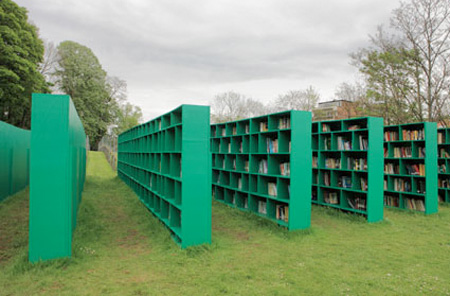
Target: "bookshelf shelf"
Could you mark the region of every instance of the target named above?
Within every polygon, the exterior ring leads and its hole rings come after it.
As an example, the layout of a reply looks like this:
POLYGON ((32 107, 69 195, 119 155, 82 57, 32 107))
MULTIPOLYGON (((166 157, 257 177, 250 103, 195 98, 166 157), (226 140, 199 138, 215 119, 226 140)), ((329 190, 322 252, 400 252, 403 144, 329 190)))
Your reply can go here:
POLYGON ((437 128, 436 123, 428 122, 387 126, 384 129, 384 153, 385 157, 384 174, 384 205, 391 208, 396 208, 419 211, 427 214, 431 214, 437 212, 438 197, 437 196, 438 191, 436 185, 437 183, 438 161, 437 157, 438 149, 436 140, 437 138, 437 128))
POLYGON ((383 122, 382 118, 367 117, 350 119, 316 122, 312 124, 313 171, 312 182, 312 203, 364 215, 370 223, 383 220, 383 149, 382 145, 383 137, 383 122))
POLYGON ((450 128, 439 128, 438 131, 438 138, 437 136, 438 144, 438 198, 439 202, 445 202, 450 203, 450 128))
POLYGON ((216 200, 238 209, 250 212, 274 222, 291 230, 304 229, 310 227, 311 203, 311 155, 310 151, 311 147, 311 113, 302 111, 287 111, 243 120, 211 125, 211 144, 213 169, 212 173, 213 195, 216 200))
POLYGON ((118 144, 118 176, 135 191, 141 201, 171 232, 173 238, 182 248, 211 242, 211 179, 209 174, 211 167, 209 134, 209 106, 182 105, 176 109, 153 120, 135 127, 119 135, 118 144))

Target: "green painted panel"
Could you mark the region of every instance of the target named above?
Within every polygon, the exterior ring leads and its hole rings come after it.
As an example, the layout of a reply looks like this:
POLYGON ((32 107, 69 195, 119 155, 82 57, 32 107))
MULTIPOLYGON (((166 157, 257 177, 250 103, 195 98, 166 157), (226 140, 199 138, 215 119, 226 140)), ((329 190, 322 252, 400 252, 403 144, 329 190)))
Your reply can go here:
POLYGON ((77 210, 80 203, 85 179, 86 161, 86 137, 82 123, 69 96, 65 95, 33 94, 32 101, 32 118, 30 184, 30 217, 29 240, 29 258, 31 262, 63 257, 70 257, 72 252, 72 238, 76 223, 77 210))
POLYGON ((419 122, 399 125, 393 125, 385 127, 384 145, 386 153, 385 160, 386 165, 395 163, 399 167, 399 172, 395 172, 389 171, 385 173, 385 205, 389 207, 410 210, 420 211, 426 214, 436 213, 438 210, 438 165, 437 124, 433 122, 419 122), (402 186, 398 185, 401 180, 402 186))
POLYGON ((215 199, 232 207, 258 215, 274 222, 291 230, 304 229, 310 227, 311 211, 311 181, 312 177, 311 136, 311 113, 303 111, 287 111, 247 119, 211 125, 211 150, 213 154, 212 174, 213 194, 215 199))
POLYGON ((339 120, 322 121, 313 123, 313 133, 312 138, 313 156, 317 165, 313 170, 313 178, 316 182, 313 186, 313 203, 331 207, 366 216, 369 223, 383 220, 383 118, 365 117, 339 120), (340 165, 335 166, 334 160, 340 165))
POLYGON ((18 128, 4 122, 0 121, 0 202, 10 195, 12 195, 28 186, 29 178, 29 162, 30 140, 30 131, 18 128))
POLYGON ((135 191, 142 203, 170 230, 175 241, 184 248, 205 243, 211 243, 211 178, 210 174, 211 164, 209 146, 209 124, 210 112, 207 106, 183 105, 178 108, 153 120, 132 128, 118 136, 118 176, 135 191))

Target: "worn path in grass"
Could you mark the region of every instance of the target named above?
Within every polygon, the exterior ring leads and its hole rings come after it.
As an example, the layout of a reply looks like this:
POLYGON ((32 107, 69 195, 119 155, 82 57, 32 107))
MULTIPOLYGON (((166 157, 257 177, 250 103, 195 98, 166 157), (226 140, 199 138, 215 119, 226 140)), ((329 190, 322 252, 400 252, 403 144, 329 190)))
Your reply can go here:
POLYGON ((450 295, 450 207, 441 205, 439 214, 430 216, 390 210, 385 211, 385 222, 369 225, 361 218, 318 207, 313 207, 311 230, 289 233, 284 229, 262 219, 213 202, 213 245, 182 250, 174 243, 165 227, 142 206, 132 191, 116 177, 101 153, 90 152, 87 178, 74 239, 72 259, 63 259, 32 265, 27 262, 28 192, 24 190, 0 204, 0 295, 160 295, 212 295, 223 294, 258 295, 412 295, 417 294, 450 295))

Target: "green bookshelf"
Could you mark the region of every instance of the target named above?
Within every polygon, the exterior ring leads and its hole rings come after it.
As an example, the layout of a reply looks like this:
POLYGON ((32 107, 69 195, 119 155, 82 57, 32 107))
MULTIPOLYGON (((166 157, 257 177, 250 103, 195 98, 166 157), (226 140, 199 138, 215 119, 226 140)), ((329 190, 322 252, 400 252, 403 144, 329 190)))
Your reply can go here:
POLYGON ((384 127, 384 154, 385 158, 384 195, 384 202, 385 206, 395 208, 418 211, 428 214, 436 213, 438 210, 438 193, 437 186, 438 182, 437 135, 437 124, 433 122, 425 122, 388 126, 384 127))
POLYGON ((313 168, 312 183, 312 203, 330 207, 367 216, 368 222, 375 222, 383 220, 383 119, 372 117, 313 122, 312 129, 313 168))
POLYGON ((437 134, 438 132, 438 194, 438 198, 439 202, 445 202, 450 203, 450 128, 439 128, 437 134))
POLYGON ((303 111, 287 111, 243 120, 211 125, 211 144, 213 163, 212 175, 213 193, 214 199, 235 208, 253 213, 272 221, 291 230, 304 229, 310 227, 311 196, 311 113, 303 111))
POLYGON ((178 108, 153 120, 137 126, 119 135, 118 144, 118 176, 136 192, 142 202, 170 231, 174 240, 184 248, 205 243, 211 243, 211 166, 209 134, 210 130, 210 112, 207 106, 183 105, 178 108))

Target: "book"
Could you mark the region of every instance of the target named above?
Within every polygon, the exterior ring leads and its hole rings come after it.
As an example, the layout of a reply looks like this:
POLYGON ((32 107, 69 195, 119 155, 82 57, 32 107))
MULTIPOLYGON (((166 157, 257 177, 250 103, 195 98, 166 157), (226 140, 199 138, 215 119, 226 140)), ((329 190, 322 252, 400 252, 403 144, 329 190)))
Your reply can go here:
POLYGON ((329 132, 331 131, 330 126, 329 124, 322 123, 322 132, 329 132))
POLYGON ((356 130, 361 129, 361 126, 356 124, 354 125, 352 125, 348 127, 348 130, 356 130))
POLYGON ((330 186, 330 173, 328 172, 324 172, 323 175, 323 182, 325 186, 330 186))
POLYGON ((285 162, 280 164, 280 174, 284 176, 289 176, 290 174, 290 162, 285 162))
MULTIPOLYGON (((397 158, 408 158, 412 157, 412 148, 407 146, 403 146, 405 147, 394 147, 394 157, 397 158)), ((421 157, 420 155, 419 157, 421 157)))
POLYGON ((331 150, 331 137, 325 137, 324 140, 324 150, 331 150))
POLYGON ((268 122, 266 121, 262 121, 264 122, 260 122, 260 132, 263 132, 268 131, 268 122))
POLYGON ((225 136, 226 134, 226 129, 224 128, 222 128, 222 136, 225 136))
POLYGON ((361 189, 362 191, 366 191, 368 190, 368 186, 367 179, 365 178, 361 178, 360 181, 361 185, 361 189))
POLYGON ((267 174, 268 172, 268 163, 266 159, 261 159, 263 160, 260 160, 259 164, 259 168, 258 173, 263 174, 267 174))
POLYGON ((249 161, 248 160, 244 162, 244 170, 247 172, 249 172, 249 161))
POLYGON ((237 133, 237 129, 235 124, 232 128, 232 135, 236 135, 237 133))
POLYGON ((249 132, 249 126, 247 123, 245 126, 245 133, 248 134, 249 132))
POLYGON ((267 183, 268 185, 268 195, 277 197, 277 184, 274 182, 269 182, 267 183))
POLYGON ((267 212, 266 201, 262 200, 259 200, 258 203, 258 212, 261 214, 265 214, 263 215, 267 214, 267 212))
POLYGON ((438 132, 438 144, 442 144, 445 143, 445 134, 440 132, 438 132))
POLYGON ((266 141, 267 152, 270 153, 278 153, 278 139, 274 138, 276 139, 267 138, 266 141))
POLYGON ((318 158, 317 156, 313 156, 312 161, 312 166, 313 168, 317 168, 318 166, 318 158))

